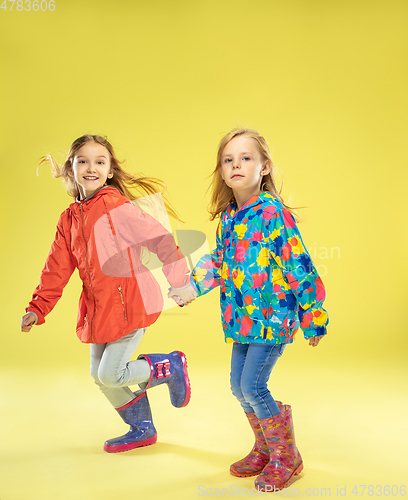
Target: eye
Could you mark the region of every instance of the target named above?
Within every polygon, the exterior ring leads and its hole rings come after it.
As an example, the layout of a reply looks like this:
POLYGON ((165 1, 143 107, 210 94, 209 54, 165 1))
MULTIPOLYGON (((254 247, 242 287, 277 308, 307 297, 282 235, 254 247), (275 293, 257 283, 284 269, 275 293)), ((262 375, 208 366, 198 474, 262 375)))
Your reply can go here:
POLYGON ((98 164, 102 164, 103 166, 104 162, 104 161, 103 162, 102 160, 97 162, 98 164))
POLYGON ((78 163, 86 163, 86 161, 84 160, 79 160, 78 163))
POLYGON ((232 160, 233 159, 227 158, 223 161, 226 163, 230 163, 232 160))
POLYGON ((246 156, 242 158, 244 159, 242 160, 246 161, 250 161, 250 157, 248 156, 246 156))

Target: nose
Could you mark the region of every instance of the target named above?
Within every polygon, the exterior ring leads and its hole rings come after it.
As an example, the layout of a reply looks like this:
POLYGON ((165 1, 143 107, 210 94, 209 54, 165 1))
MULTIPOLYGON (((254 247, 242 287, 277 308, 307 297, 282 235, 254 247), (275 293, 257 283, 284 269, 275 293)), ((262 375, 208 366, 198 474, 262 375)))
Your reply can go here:
POLYGON ((90 172, 95 172, 96 169, 94 164, 91 162, 89 162, 88 165, 87 171, 90 172))
POLYGON ((238 160, 235 160, 232 165, 232 167, 233 169, 240 168, 240 165, 238 160))

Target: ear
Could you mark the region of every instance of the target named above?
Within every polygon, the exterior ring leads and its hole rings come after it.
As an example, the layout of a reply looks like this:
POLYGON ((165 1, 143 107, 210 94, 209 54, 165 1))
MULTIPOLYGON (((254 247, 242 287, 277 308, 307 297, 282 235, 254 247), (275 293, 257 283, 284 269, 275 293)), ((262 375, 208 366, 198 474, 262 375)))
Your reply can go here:
POLYGON ((266 175, 270 173, 271 169, 271 164, 270 160, 266 160, 264 164, 261 169, 261 175, 265 176, 266 175))
POLYGON ((109 179, 113 177, 114 173, 113 175, 113 172, 111 172, 107 175, 107 179, 108 177, 109 179))

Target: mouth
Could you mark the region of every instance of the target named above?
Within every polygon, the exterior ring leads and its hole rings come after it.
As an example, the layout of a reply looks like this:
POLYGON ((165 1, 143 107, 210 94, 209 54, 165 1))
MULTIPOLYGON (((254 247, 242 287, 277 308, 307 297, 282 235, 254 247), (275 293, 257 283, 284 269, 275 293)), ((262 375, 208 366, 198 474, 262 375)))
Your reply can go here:
POLYGON ((240 174, 236 174, 231 177, 232 178, 240 178, 244 177, 244 176, 240 174))
POLYGON ((86 180, 95 181, 93 180, 98 180, 98 177, 94 176, 84 176, 83 178, 86 180))

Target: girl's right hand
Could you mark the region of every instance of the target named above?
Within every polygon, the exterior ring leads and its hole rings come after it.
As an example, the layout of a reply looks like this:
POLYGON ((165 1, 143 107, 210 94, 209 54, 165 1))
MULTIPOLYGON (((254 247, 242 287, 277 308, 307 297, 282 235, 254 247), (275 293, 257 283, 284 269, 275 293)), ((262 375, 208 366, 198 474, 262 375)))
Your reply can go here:
POLYGON ((29 312, 22 317, 21 322, 21 331, 24 332, 29 332, 31 329, 36 319, 34 314, 29 312))
POLYGON ((195 291, 194 287, 190 285, 191 286, 179 288, 172 288, 169 290, 168 297, 173 299, 179 305, 188 305, 195 300, 197 296, 197 292, 195 291))
POLYGON ((316 347, 324 336, 317 336, 309 338, 309 345, 315 347, 316 347))

